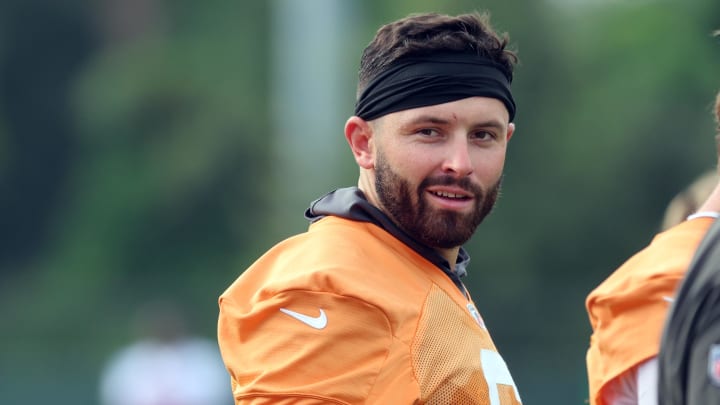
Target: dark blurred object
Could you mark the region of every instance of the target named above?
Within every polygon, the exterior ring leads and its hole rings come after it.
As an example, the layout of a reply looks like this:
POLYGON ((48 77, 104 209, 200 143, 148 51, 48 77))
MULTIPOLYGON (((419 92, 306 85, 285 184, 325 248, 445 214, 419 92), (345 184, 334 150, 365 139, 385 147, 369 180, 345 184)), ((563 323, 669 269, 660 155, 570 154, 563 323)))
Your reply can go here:
POLYGON ((2 145, 5 149, 0 156, 0 269, 1 273, 19 267, 14 264, 30 258, 40 250, 46 238, 49 224, 56 212, 75 150, 69 95, 73 80, 93 50, 96 42, 87 15, 78 8, 60 2, 32 1, 8 1, 0 9, 2 31, 0 47, 0 116, 4 119, 6 138, 2 145))

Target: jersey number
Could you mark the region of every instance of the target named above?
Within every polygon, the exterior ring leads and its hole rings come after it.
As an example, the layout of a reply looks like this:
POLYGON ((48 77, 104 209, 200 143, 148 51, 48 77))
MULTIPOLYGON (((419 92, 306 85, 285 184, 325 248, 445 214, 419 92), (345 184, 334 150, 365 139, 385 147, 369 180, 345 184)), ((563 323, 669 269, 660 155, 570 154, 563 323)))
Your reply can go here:
POLYGON ((482 369, 489 391, 490 405, 520 405, 521 401, 518 391, 512 378, 506 364, 498 352, 482 349, 480 355, 482 369), (512 392, 508 395, 501 396, 500 392, 501 388, 506 390, 511 388, 512 392))

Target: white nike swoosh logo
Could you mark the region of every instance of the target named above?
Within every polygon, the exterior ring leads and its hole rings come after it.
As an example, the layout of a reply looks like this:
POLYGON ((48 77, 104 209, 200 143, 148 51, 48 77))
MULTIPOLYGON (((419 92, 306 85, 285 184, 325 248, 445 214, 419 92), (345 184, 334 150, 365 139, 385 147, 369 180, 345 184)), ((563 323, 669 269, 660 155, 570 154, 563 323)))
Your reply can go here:
POLYGON ((316 317, 313 317, 284 308, 280 308, 280 311, 301 322, 313 328, 318 330, 323 329, 327 326, 327 317, 323 309, 319 309, 320 315, 316 317))
POLYGON ((666 296, 661 297, 666 301, 671 303, 675 301, 674 297, 666 296))

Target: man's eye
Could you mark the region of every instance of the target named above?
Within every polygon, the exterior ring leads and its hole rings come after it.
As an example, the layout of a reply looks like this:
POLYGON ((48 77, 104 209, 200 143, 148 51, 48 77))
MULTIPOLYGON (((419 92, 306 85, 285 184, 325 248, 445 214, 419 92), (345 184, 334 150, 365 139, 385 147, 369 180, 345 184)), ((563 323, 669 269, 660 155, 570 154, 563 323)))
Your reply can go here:
POLYGON ((479 131, 474 133, 473 137, 476 139, 483 140, 488 140, 496 138, 494 137, 496 136, 492 133, 487 131, 479 131))
POLYGON ((430 128, 425 128, 417 131, 420 134, 427 136, 435 136, 439 133, 435 130, 430 128))

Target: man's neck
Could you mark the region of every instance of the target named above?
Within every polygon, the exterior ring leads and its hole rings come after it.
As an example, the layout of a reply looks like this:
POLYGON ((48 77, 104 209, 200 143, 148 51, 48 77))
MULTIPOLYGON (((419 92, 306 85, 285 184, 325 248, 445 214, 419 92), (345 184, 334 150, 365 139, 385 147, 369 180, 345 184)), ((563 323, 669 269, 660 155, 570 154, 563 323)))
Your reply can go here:
POLYGON ((435 249, 440 255, 446 259, 451 270, 454 272, 459 252, 460 247, 456 247, 452 248, 446 249, 437 248, 435 249))

